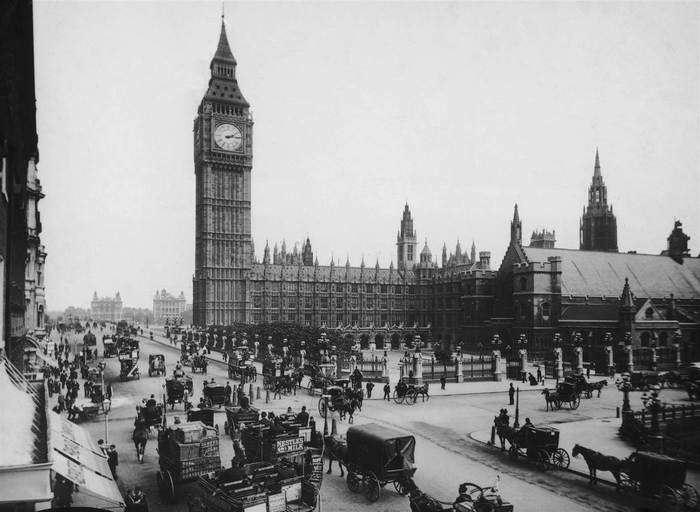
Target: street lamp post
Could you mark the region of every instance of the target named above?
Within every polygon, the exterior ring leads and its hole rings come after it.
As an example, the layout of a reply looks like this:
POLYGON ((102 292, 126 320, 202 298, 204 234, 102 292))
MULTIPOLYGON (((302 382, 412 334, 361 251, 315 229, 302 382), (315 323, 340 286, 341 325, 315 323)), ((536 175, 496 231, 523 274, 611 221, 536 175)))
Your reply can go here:
POLYGON ((516 390, 516 402, 515 417, 513 427, 515 429, 519 428, 519 387, 517 387, 516 390))
POLYGON ((645 408, 647 410, 651 413, 651 433, 649 436, 650 443, 654 451, 663 452, 663 437, 660 432, 659 417, 659 413, 663 411, 664 405, 659 396, 660 387, 657 385, 651 386, 650 394, 644 393, 641 398, 645 408))

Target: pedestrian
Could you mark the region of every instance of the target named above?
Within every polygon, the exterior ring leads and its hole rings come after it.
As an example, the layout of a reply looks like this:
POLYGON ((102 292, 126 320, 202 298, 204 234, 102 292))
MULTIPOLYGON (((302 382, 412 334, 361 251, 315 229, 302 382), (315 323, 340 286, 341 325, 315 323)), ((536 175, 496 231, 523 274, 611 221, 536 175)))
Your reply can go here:
POLYGON ((537 381, 538 383, 542 383, 542 372, 539 366, 537 369, 536 375, 537 381))
POLYGON ((118 465, 118 454, 116 448, 114 444, 109 446, 108 457, 108 464, 112 473, 114 480, 117 480, 117 474, 116 469, 118 465))
POLYGON ((84 398, 88 398, 90 394, 89 391, 90 385, 90 381, 88 380, 86 380, 83 385, 84 393, 84 398))
POLYGON ((514 405, 514 401, 515 389, 512 382, 511 381, 508 392, 509 398, 509 405, 514 405))
POLYGON ((54 383, 53 378, 49 377, 47 385, 49 397, 51 398, 53 396, 54 390, 54 383))
POLYGON ((63 412, 64 409, 65 411, 65 399, 64 395, 59 392, 57 399, 58 403, 59 413, 63 412))
POLYGON ((279 379, 276 379, 274 385, 274 390, 273 399, 277 398, 281 399, 281 383, 279 379))
POLYGON ((111 400, 112 396, 112 388, 111 384, 107 384, 106 388, 106 392, 105 395, 108 400, 111 400))
POLYGON ((390 395, 391 390, 390 385, 387 381, 384 386, 383 389, 384 393, 383 400, 385 399, 389 402, 391 398, 390 395))
POLYGON ((99 448, 102 454, 106 456, 107 454, 107 448, 104 444, 104 440, 102 439, 97 440, 98 448, 99 448))
POLYGON ((228 352, 224 351, 222 353, 222 358, 224 362, 227 362, 227 353, 228 352))
POLYGON ((371 395, 374 385, 372 382, 368 381, 366 384, 366 386, 367 398, 370 399, 371 397, 371 395))
POLYGON ((225 399, 227 404, 229 404, 231 403, 232 393, 232 389, 229 382, 227 381, 225 389, 225 395, 226 393, 225 399))
POLYGON ((62 371, 60 375, 61 387, 64 388, 66 387, 67 376, 64 369, 64 371, 62 371))
POLYGON ((586 370, 586 378, 587 380, 590 379, 590 366, 588 366, 586 370))
POLYGON ((441 390, 445 390, 446 386, 446 377, 444 373, 443 373, 440 378, 441 390))

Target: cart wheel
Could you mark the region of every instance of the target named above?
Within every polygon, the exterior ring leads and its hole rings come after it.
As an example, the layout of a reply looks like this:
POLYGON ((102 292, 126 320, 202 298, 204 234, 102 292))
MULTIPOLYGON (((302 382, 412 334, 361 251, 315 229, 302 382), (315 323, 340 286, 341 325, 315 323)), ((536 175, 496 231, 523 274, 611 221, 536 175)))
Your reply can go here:
POLYGON ((697 490, 693 486, 689 484, 684 484, 680 492, 683 503, 686 508, 692 510, 697 510, 698 506, 700 502, 700 497, 697 490))
POLYGON ((548 469, 550 464, 549 459, 549 455, 547 451, 541 448, 536 455, 536 459, 537 465, 540 470, 545 471, 548 469))
POLYGON ((408 495, 409 491, 407 484, 404 480, 397 480, 393 482, 396 492, 402 496, 408 495))
POLYGON ((164 492, 164 481, 162 473, 159 471, 156 472, 156 477, 158 490, 160 495, 163 496, 164 492))
POLYGON ((403 403, 405 399, 405 395, 403 396, 399 396, 396 390, 394 390, 393 395, 393 399, 395 403, 399 404, 403 403))
POLYGON ((554 406, 555 404, 557 410, 560 410, 562 406, 562 402, 560 400, 556 400, 554 403, 554 406))
POLYGON ((164 493, 168 501, 174 504, 175 500, 175 489, 173 480, 171 474, 169 470, 164 470, 163 475, 164 493))
POLYGON ((562 448, 558 448, 557 450, 552 453, 552 461, 555 467, 566 469, 570 466, 570 459, 569 455, 566 450, 562 448))
POLYGON ((326 418, 328 413, 328 408, 326 404, 326 402, 324 398, 319 399, 318 407, 319 413, 321 417, 326 418))
POLYGON ((309 395, 313 396, 314 394, 314 390, 313 383, 314 382, 310 381, 307 387, 307 388, 309 395))
POLYGON ((406 403, 410 405, 414 405, 417 401, 417 396, 418 396, 417 392, 414 392, 409 395, 407 395, 406 399, 406 403))
POLYGON ((365 495, 367 499, 371 502, 375 502, 379 499, 380 495, 380 484, 378 480, 374 475, 375 474, 369 473, 371 474, 365 477, 365 495))
POLYGON ((508 450, 508 452, 511 458, 516 459, 518 458, 519 453, 517 445, 511 444, 508 450))
POLYGON ((631 492, 635 492, 639 490, 637 482, 630 479, 629 475, 623 472, 620 473, 619 489, 631 492))
POLYGON ((361 482, 357 474, 351 471, 348 471, 347 479, 346 480, 348 488, 351 492, 356 493, 360 490, 361 482))
POLYGON ((570 409, 574 410, 578 408, 581 400, 579 395, 576 395, 569 403, 569 405, 570 409))
POLYGON ((665 485, 661 490, 660 494, 660 498, 664 506, 664 511, 672 511, 679 510, 683 503, 682 490, 680 489, 675 489, 667 485, 665 485))
POLYGON ((592 397, 592 391, 588 389, 585 391, 585 395, 584 395, 586 399, 591 399, 592 397))

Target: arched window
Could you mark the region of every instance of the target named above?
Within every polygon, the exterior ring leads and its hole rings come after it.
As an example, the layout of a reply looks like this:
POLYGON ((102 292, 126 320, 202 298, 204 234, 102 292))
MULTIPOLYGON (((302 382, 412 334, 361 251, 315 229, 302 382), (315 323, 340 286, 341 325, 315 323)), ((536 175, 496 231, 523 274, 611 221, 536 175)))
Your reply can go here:
POLYGON ((650 339, 650 333, 648 332, 643 332, 641 336, 641 346, 646 347, 650 346, 649 345, 650 339))
POLYGON ((650 307, 645 310, 645 318, 648 319, 652 319, 654 315, 654 311, 652 307, 650 307))

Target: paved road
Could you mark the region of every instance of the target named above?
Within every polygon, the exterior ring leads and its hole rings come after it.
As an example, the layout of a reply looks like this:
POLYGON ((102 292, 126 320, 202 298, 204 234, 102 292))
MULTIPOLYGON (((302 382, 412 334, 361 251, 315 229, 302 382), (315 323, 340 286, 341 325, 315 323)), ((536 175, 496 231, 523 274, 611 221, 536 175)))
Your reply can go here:
MULTIPOLYGON (((412 432, 417 438, 416 458, 417 466, 416 481, 420 488, 439 499, 450 500, 455 497, 458 484, 466 481, 491 485, 500 474, 500 489, 505 499, 514 502, 517 512, 539 512, 543 510, 590 511, 630 511, 655 506, 628 495, 621 495, 606 487, 591 490, 584 479, 567 473, 542 473, 525 461, 515 461, 471 439, 468 433, 490 427, 494 416, 501 407, 509 407, 512 416, 514 408, 507 406, 507 393, 435 397, 427 402, 409 406, 379 401, 366 401, 363 410, 356 417, 356 424, 375 422, 412 432)), ((136 404, 152 393, 158 396, 163 392, 164 377, 147 377, 148 354, 165 353, 169 373, 179 357, 179 348, 141 338, 141 358, 139 362, 142 378, 123 383, 118 380, 119 366, 116 358, 108 359, 106 377, 113 382, 114 396, 109 425, 109 441, 117 444, 120 455, 119 478, 124 489, 138 484, 147 494, 152 510, 186 511, 185 494, 197 487, 193 484, 186 485, 176 506, 160 502, 155 482, 155 473, 158 468, 154 442, 148 443, 144 464, 138 464, 130 438, 136 404)), ((539 392, 523 392, 520 396, 521 423, 526 415, 536 424, 575 421, 584 419, 614 417, 621 396, 614 387, 604 389, 602 397, 583 401, 579 409, 545 412, 543 398, 539 392)), ((409 510, 407 499, 398 495, 390 485, 385 488, 379 501, 370 505, 363 496, 352 494, 334 467, 334 474, 325 477, 322 489, 322 503, 325 510, 350 511, 362 507, 378 511, 409 510)), ((267 404, 256 401, 255 406, 281 413, 290 405, 296 412, 304 404, 311 411, 317 411, 318 396, 312 397, 305 391, 267 404)), ((213 377, 219 382, 227 382, 225 364, 215 362, 210 364, 207 379, 213 377)), ((228 465, 233 454, 231 444, 222 429, 221 455, 223 464, 228 465)), ((104 437, 104 424, 99 421, 83 424, 97 438, 104 437)), ((200 374, 194 374, 194 402, 198 401, 204 377, 200 374)), ((167 412, 169 419, 183 412, 180 406, 167 412)), ((215 422, 222 426, 226 416, 222 412, 215 415, 215 422)), ((339 423, 340 433, 347 429, 347 423, 339 423)), ((639 401, 638 394, 633 394, 632 401, 639 401)), ((675 396, 667 395, 665 400, 674 400, 675 396)))

